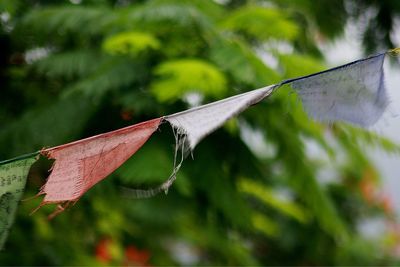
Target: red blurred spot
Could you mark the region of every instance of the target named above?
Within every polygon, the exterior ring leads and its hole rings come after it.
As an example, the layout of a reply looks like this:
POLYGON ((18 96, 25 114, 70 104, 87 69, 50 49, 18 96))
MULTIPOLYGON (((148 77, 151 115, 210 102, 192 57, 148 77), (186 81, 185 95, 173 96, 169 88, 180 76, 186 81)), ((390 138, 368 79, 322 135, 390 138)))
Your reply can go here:
POLYGON ((111 243, 111 240, 109 239, 103 239, 97 244, 95 252, 96 258, 96 259, 101 262, 108 263, 110 262, 112 258, 109 251, 109 247, 111 243))
POLYGON ((395 213, 394 212, 393 202, 390 196, 386 195, 383 195, 381 198, 381 204, 383 209, 387 215, 391 215, 395 213))
POLYGON ((133 111, 129 110, 125 110, 120 113, 122 119, 126 121, 131 121, 133 117, 133 111))
POLYGON ((363 197, 369 204, 373 204, 374 203, 375 195, 375 186, 373 182, 369 179, 363 179, 359 184, 361 192, 363 197))
POLYGON ((132 246, 128 246, 125 250, 126 262, 127 265, 145 266, 149 266, 148 261, 150 258, 150 254, 148 251, 144 250, 141 251, 136 248, 137 247, 132 246))

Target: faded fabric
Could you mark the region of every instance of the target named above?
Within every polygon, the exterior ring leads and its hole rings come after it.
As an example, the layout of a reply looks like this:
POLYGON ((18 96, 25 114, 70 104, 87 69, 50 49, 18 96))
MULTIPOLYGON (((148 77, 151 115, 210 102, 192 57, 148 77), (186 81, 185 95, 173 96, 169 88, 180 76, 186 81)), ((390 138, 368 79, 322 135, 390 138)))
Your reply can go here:
POLYGON ((365 127, 372 125, 381 117, 388 104, 388 99, 384 83, 384 79, 383 66, 385 53, 365 59, 361 60, 323 72, 283 82, 282 84, 290 83, 300 96, 305 110, 313 118, 320 121, 331 122, 339 120, 345 121, 365 127))
POLYGON ((189 149, 193 150, 200 140, 210 133, 223 125, 228 120, 239 113, 248 108, 248 107, 257 103, 272 93, 272 92, 276 85, 273 85, 241 94, 208 104, 197 107, 165 117, 165 119, 171 124, 173 128, 177 129, 178 133, 186 135, 189 149))
POLYGON ((37 160, 33 154, 31 157, 19 160, 7 161, 3 163, 0 162, 0 249, 2 249, 7 238, 10 229, 14 221, 18 205, 19 202, 23 194, 26 183, 26 179, 30 169, 33 163, 37 160))
POLYGON ((201 139, 221 126, 228 120, 250 106, 257 103, 272 93, 275 85, 266 87, 248 92, 208 104, 197 107, 165 117, 165 120, 171 124, 174 131, 176 142, 173 171, 169 178, 163 183, 157 187, 145 190, 139 189, 125 189, 126 196, 136 198, 149 198, 161 192, 167 192, 176 179, 176 176, 183 162, 185 152, 194 148, 201 139), (178 164, 177 157, 179 153, 181 157, 178 164))
POLYGON ((117 130, 60 146, 43 150, 42 154, 51 159, 55 159, 52 171, 46 183, 42 188, 40 194, 46 194, 42 203, 63 203, 67 204, 71 201, 77 201, 87 190, 110 174, 121 165, 137 151, 148 139, 158 127, 162 118, 155 119, 117 130))

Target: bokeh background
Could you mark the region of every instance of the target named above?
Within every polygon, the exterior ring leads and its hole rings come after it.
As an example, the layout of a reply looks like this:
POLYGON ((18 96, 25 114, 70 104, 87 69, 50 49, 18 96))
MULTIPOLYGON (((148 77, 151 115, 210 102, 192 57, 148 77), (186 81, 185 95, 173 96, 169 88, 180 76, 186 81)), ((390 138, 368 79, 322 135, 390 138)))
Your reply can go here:
MULTIPOLYGON (((373 129, 365 130, 344 123, 324 124, 313 122, 304 112, 300 102, 289 87, 283 87, 266 100, 248 110, 205 139, 186 160, 176 182, 167 194, 148 199, 130 199, 121 188, 147 188, 158 184, 168 177, 172 169, 174 140, 170 126, 164 125, 141 150, 113 174, 88 192, 72 207, 52 220, 46 219, 55 206, 47 206, 29 215, 40 203, 40 197, 22 202, 4 251, 0 253, 0 264, 5 265, 289 265, 397 265, 400 257, 400 231, 393 196, 396 192, 399 145, 390 138, 398 136, 395 104, 373 129)), ((272 0, 268 1, 224 0, 158 0, 140 1, 118 0, 73 0, 67 1, 37 0, 2 0, 0 4, 0 96, 0 158, 5 159, 108 131, 278 82, 283 79, 312 73, 396 46, 396 27, 399 23, 400 5, 399 0, 272 0)), ((45 182, 51 162, 42 159, 31 168, 25 199, 34 196, 45 182)), ((394 93, 397 59, 387 57, 389 91, 394 93)))

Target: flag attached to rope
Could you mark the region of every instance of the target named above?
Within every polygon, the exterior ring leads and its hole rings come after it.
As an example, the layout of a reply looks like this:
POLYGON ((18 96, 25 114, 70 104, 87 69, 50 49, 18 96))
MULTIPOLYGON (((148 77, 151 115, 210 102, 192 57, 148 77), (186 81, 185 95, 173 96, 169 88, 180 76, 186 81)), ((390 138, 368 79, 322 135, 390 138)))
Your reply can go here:
POLYGON ((373 125, 382 115, 388 104, 388 99, 384 83, 383 63, 386 53, 382 53, 365 59, 360 60, 322 72, 302 77, 284 81, 280 84, 291 84, 301 98, 304 108, 309 115, 317 120, 326 122, 345 121, 365 127, 373 125))
POLYGON ((173 128, 175 134, 176 142, 174 165, 173 171, 169 178, 163 183, 160 186, 146 190, 136 189, 126 189, 126 195, 135 198, 146 198, 151 197, 161 192, 166 192, 176 179, 176 175, 183 161, 186 150, 193 150, 200 140, 210 133, 220 127, 228 120, 246 109, 250 106, 256 104, 263 99, 271 94, 276 85, 273 85, 258 89, 204 105, 171 115, 165 117, 165 120, 169 122, 173 128), (177 163, 177 155, 180 150, 181 158, 179 163, 177 163))
POLYGON ((7 238, 11 226, 14 220, 18 205, 23 193, 26 183, 26 179, 31 166, 37 159, 38 152, 29 155, 11 160, 0 162, 0 250, 2 249, 7 238))
POLYGON ((45 195, 42 204, 51 203, 60 203, 58 211, 62 210, 66 205, 79 199, 87 190, 110 174, 138 150, 147 140, 158 127, 163 119, 169 122, 174 130, 176 141, 174 168, 173 172, 166 182, 156 188, 148 190, 133 190, 131 195, 141 197, 150 197, 160 192, 167 191, 176 178, 176 174, 180 167, 187 149, 192 151, 203 138, 223 125, 226 121, 270 95, 275 90, 285 84, 289 84, 298 94, 307 113, 316 120, 331 122, 340 120, 367 127, 373 124, 382 116, 389 102, 384 83, 383 65, 386 54, 399 54, 400 49, 394 49, 387 52, 352 62, 348 64, 317 73, 283 81, 276 85, 272 85, 167 116, 137 124, 129 127, 52 148, 41 150, 42 154, 51 159, 55 159, 51 174, 39 193, 45 195), (181 151, 180 161, 178 164, 177 155, 181 151))
MULTIPOLYGON (((42 188, 39 194, 46 194, 42 204, 53 203, 69 204, 71 202, 77 201, 87 190, 110 174, 135 153, 148 139, 158 127, 162 119, 158 118, 114 131, 81 140, 56 147, 42 150, 41 153, 50 159, 55 159, 54 165, 46 183, 42 188)), ((59 205, 57 211, 61 211, 65 206, 59 205)))
POLYGON ((188 144, 190 150, 193 150, 200 140, 204 138, 207 135, 223 125, 229 119, 246 109, 250 106, 256 104, 263 99, 271 94, 276 85, 272 85, 241 94, 208 104, 197 107, 165 117, 165 120, 171 124, 173 128, 177 129, 178 133, 186 135, 188 144))

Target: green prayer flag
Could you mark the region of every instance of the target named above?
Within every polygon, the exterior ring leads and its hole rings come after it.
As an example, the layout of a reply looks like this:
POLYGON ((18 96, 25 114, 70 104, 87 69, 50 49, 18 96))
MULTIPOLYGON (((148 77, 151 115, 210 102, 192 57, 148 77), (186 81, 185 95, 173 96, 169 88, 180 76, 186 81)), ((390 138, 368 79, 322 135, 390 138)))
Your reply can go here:
POLYGON ((0 250, 2 249, 7 238, 9 231, 14 220, 18 204, 23 194, 26 183, 26 179, 31 166, 37 159, 37 153, 33 153, 19 158, 0 162, 0 250))

